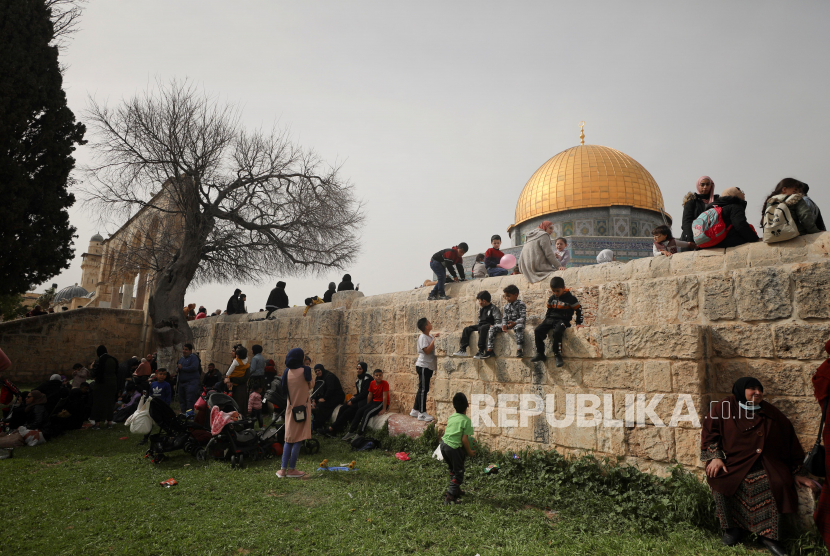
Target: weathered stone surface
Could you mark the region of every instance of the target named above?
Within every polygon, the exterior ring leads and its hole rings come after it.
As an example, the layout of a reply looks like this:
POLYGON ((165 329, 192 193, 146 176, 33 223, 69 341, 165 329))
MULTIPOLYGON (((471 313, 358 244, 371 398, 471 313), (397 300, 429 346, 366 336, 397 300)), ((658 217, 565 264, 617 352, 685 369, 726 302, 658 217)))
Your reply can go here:
POLYGON ((830 318, 830 262, 823 262, 798 265, 794 268, 793 273, 795 284, 795 300, 799 318, 803 319, 810 318, 830 318))
MULTIPOLYGON (((601 357, 601 331, 594 327, 587 327, 577 330, 573 327, 567 329, 563 337, 563 356, 570 358, 584 358, 593 359, 601 357)), ((533 338, 532 333, 528 337, 533 338)), ((532 339, 528 345, 532 345, 532 339)))
POLYGON ((773 356, 773 341, 772 330, 769 325, 727 324, 711 325, 712 346, 716 355, 723 358, 742 357, 764 357, 768 358, 773 356))
POLYGON ((673 429, 666 427, 660 427, 648 426, 646 427, 638 427, 627 430, 627 441, 630 454, 639 457, 664 462, 669 462, 675 455, 674 437, 673 429))
POLYGON ((612 359, 625 357, 625 327, 621 326, 603 326, 601 329, 602 354, 604 358, 612 359))
POLYGON ((736 315, 736 311, 735 300, 733 292, 733 287, 732 272, 725 273, 713 273, 705 275, 703 286, 704 293, 703 300, 703 311, 706 318, 712 321, 719 320, 733 320, 736 315))
POLYGON ((647 358, 694 359, 703 356, 703 346, 701 340, 702 326, 685 324, 681 325, 662 325, 625 327, 625 342, 626 356, 631 357, 647 358))
POLYGON ((672 387, 675 393, 699 394, 704 392, 705 378, 705 363, 698 361, 675 361, 671 363, 672 369, 672 387))
POLYGON ((779 264, 778 250, 773 245, 760 242, 756 242, 742 246, 748 251, 748 259, 750 267, 754 267, 775 266, 779 264))
POLYGON ((704 467, 703 463, 700 459, 700 431, 697 429, 679 428, 674 428, 676 455, 678 462, 689 467, 704 467))
POLYGON ((756 269, 749 269, 735 272, 735 294, 737 302, 738 319, 745 321, 768 320, 787 318, 792 314, 792 306, 790 302, 790 281, 789 272, 785 269, 772 267, 756 269))
POLYGON ((671 365, 669 361, 652 360, 650 361, 644 361, 644 369, 645 391, 650 392, 672 392, 671 365))
POLYGON ((632 324, 649 324, 672 323, 677 321, 679 310, 679 302, 677 280, 670 278, 646 281, 636 281, 631 283, 626 315, 628 321, 632 324))
POLYGON ((812 386, 809 392, 805 383, 803 370, 800 364, 793 362, 781 363, 772 361, 750 360, 748 364, 748 375, 757 378, 765 387, 765 395, 803 396, 812 394, 812 386))
POLYGON ((624 282, 613 282, 604 284, 599 287, 599 308, 602 324, 612 324, 624 322, 626 315, 628 305, 629 289, 629 284, 624 282))
POLYGON ((697 276, 683 276, 677 279, 677 288, 680 306, 680 322, 688 322, 697 320, 699 316, 699 280, 697 276))
POLYGON ((805 359, 819 359, 827 357, 824 347, 825 342, 830 338, 830 324, 805 324, 785 323, 773 326, 776 357, 782 358, 805 359))
POLYGON ((611 362, 601 362, 594 364, 588 363, 583 367, 582 378, 583 384, 587 387, 606 388, 612 384, 623 384, 633 389, 640 390, 643 388, 643 363, 638 361, 615 361, 611 362))

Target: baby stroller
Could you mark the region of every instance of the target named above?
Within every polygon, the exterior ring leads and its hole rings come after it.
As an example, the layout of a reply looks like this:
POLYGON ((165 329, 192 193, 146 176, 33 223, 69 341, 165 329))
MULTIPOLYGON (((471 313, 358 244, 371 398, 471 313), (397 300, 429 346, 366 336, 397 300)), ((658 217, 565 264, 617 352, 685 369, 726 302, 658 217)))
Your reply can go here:
MULTIPOLYGON (((260 443, 260 435, 254 430, 253 419, 242 419, 237 421, 231 421, 224 425, 218 433, 213 435, 205 447, 196 451, 197 460, 206 462, 209 458, 230 460, 231 467, 243 468, 245 460, 257 460, 267 456, 260 443)), ((212 413, 214 407, 225 413, 241 412, 235 400, 226 394, 218 393, 211 393, 207 399, 207 403, 212 413)))
POLYGON ((160 432, 149 437, 150 447, 144 456, 152 458, 152 462, 157 464, 167 459, 166 453, 177 450, 182 450, 193 455, 200 447, 201 443, 194 435, 194 423, 189 423, 184 415, 176 415, 174 411, 160 399, 152 398, 150 402, 149 414, 153 421, 161 428, 160 432))

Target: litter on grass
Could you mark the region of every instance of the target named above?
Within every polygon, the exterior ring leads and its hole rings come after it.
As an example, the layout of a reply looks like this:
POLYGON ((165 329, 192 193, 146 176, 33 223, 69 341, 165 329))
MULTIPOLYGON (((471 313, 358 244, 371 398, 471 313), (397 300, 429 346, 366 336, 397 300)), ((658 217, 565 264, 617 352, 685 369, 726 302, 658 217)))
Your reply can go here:
POLYGON ((396 458, 401 461, 408 461, 411 459, 406 452, 399 452, 395 454, 396 458))
POLYGON ((485 468, 484 473, 487 474, 494 474, 498 473, 500 468, 497 464, 490 464, 485 468))
POLYGON ((171 478, 167 480, 159 483, 159 484, 167 488, 177 485, 178 483, 175 479, 171 478))

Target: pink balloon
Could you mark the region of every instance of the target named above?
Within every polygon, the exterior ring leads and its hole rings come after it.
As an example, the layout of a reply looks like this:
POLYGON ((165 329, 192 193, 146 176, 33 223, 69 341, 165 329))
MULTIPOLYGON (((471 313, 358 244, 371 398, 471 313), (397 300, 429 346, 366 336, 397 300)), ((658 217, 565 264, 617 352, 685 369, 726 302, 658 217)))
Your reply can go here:
POLYGON ((516 259, 514 255, 510 254, 505 254, 502 258, 498 266, 504 269, 509 270, 513 268, 516 264, 516 259))

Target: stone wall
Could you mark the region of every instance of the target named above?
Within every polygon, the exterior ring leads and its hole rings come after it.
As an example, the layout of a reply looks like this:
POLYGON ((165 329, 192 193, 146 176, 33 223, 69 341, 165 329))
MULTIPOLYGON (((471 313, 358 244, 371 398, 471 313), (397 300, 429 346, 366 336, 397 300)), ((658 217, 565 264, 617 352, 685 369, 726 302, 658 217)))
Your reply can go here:
MULTIPOLYGON (((662 394, 651 410, 667 425, 679 400, 691 401, 701 418, 710 403, 727 395, 735 378, 752 375, 763 381, 767 398, 791 418, 806 450, 812 445, 820 411, 812 396, 810 377, 826 355, 822 346, 830 335, 830 232, 772 245, 759 243, 726 250, 719 249, 570 269, 559 273, 584 306, 586 328, 567 330, 564 341, 565 367, 556 368, 551 359, 544 365, 513 357, 516 347, 513 334, 498 334, 495 359, 449 358, 457 349, 461 329, 477 321, 476 293, 487 289, 497 301, 504 286, 515 283, 529 309, 525 351, 532 356, 532 329, 540 320, 549 291, 547 282, 529 285, 521 275, 447 285, 448 301, 427 302, 427 288, 368 297, 359 292, 336 294, 335 303, 313 307, 305 318, 300 307, 276 312, 274 321, 245 322, 256 315, 226 316, 191 322, 203 362, 230 363, 230 345, 260 343, 279 364, 291 346, 309 350, 313 359, 339 374, 347 391, 352 391, 355 364, 360 360, 384 370, 391 386, 394 409, 407 413, 418 385, 414 369, 418 317, 427 316, 437 331, 438 366, 427 407, 441 424, 452 413, 451 398, 455 392, 490 395, 498 402, 500 394, 533 394, 556 401, 553 417, 563 419, 566 394, 593 394, 608 402, 605 419, 625 419, 625 396, 642 395, 643 426, 552 427, 546 415, 529 416, 528 426, 477 427, 476 436, 498 449, 515 449, 527 446, 617 456, 646 469, 658 469, 675 460, 690 468, 699 467, 699 432, 690 421, 675 427, 657 426, 644 407, 662 394)), ((496 426, 501 412, 515 419, 516 402, 492 412, 496 426)))
POLYGON ((134 355, 141 356, 143 347, 142 343, 143 311, 96 308, 84 308, 75 310, 0 323, 0 346, 10 359, 13 366, 4 375, 15 381, 30 383, 46 380, 53 373, 70 370, 75 363, 87 364, 96 358, 97 345, 106 345, 110 354, 121 360, 134 355))

